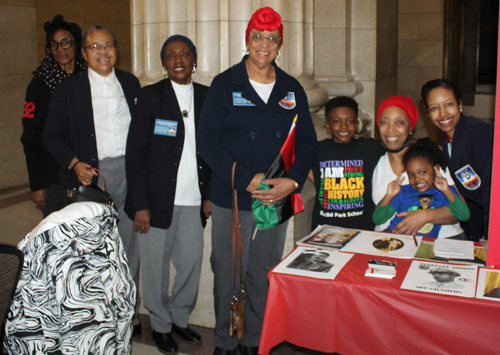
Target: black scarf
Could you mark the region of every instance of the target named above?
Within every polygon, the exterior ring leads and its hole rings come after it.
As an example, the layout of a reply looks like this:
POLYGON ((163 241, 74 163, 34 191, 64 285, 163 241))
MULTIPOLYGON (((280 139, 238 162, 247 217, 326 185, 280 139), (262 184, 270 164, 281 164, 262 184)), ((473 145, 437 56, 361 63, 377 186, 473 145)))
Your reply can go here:
POLYGON ((72 75, 80 72, 87 69, 87 63, 83 57, 78 54, 75 58, 75 64, 73 73, 69 73, 63 70, 57 61, 52 57, 47 57, 43 59, 41 63, 31 74, 41 77, 46 85, 51 89, 52 94, 59 83, 72 75))
POLYGON ((403 145, 398 149, 396 150, 389 149, 382 141, 381 144, 382 146, 387 152, 392 153, 396 153, 400 152, 407 147, 412 144, 412 141, 408 138, 407 138, 403 145))

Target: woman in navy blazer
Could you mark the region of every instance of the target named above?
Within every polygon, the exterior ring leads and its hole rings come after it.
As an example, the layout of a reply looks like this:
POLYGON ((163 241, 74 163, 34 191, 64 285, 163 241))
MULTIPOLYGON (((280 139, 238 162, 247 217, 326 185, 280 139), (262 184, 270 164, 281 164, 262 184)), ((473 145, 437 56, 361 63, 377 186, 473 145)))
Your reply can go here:
POLYGON ((211 263, 214 274, 214 295, 216 320, 215 337, 216 348, 214 354, 236 354, 239 348, 241 354, 257 354, 268 288, 267 273, 282 259, 287 223, 261 231, 252 239, 256 226, 251 207, 253 198, 263 201, 265 205, 274 204, 302 186, 314 160, 317 140, 305 92, 297 80, 280 69, 275 63, 282 43, 283 31, 280 15, 268 7, 256 11, 249 22, 246 33, 248 55, 239 63, 217 76, 213 81, 203 109, 198 132, 198 141, 201 154, 213 172, 211 185, 212 219, 212 248, 211 263), (231 203, 232 199, 231 177, 233 162, 237 162, 235 173, 235 188, 238 192, 238 200, 243 249, 242 255, 243 287, 246 293, 245 306, 247 330, 241 339, 229 335, 230 310, 233 287, 231 203), (257 191, 264 174, 284 143, 296 114, 298 118, 296 129, 295 161, 289 170, 286 177, 264 181, 265 184, 272 185, 270 189, 257 191))

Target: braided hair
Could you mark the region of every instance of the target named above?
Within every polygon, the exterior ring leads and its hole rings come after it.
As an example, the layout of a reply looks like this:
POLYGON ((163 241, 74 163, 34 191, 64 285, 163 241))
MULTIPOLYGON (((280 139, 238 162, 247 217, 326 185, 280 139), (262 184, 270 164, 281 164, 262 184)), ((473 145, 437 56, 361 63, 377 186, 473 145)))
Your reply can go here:
POLYGON ((436 143, 427 137, 416 140, 418 141, 411 145, 408 150, 405 154, 403 158, 403 163, 406 169, 407 165, 412 159, 417 158, 423 158, 427 160, 433 166, 439 165, 446 172, 446 163, 444 155, 442 151, 436 143))

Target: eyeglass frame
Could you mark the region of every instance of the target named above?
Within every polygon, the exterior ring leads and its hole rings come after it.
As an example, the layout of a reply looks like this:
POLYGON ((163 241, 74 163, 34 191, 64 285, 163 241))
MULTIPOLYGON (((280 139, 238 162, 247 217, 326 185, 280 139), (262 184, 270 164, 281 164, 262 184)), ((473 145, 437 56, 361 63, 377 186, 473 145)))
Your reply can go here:
POLYGON ((52 39, 47 43, 47 47, 52 51, 57 51, 59 47, 59 46, 64 50, 70 49, 73 46, 74 42, 69 38, 62 38, 61 41, 58 42, 52 39), (68 48, 63 47, 62 42, 66 40, 69 41, 70 44, 68 48), (53 45, 55 45, 55 49, 53 49, 53 45))
POLYGON ((107 52, 111 50, 115 50, 117 46, 116 44, 112 43, 106 43, 102 44, 98 43, 87 45, 82 48, 88 49, 92 52, 99 52, 103 49, 107 52))
POLYGON ((281 37, 279 36, 265 36, 261 33, 254 34, 253 32, 250 32, 249 36, 251 37, 253 43, 256 45, 260 44, 264 39, 271 45, 275 45, 273 46, 277 47, 280 45, 281 41, 281 37), (277 38, 278 40, 279 41, 275 44, 269 39, 271 38, 277 38), (262 37, 262 39, 258 40, 256 40, 254 36, 257 36, 255 35, 262 37))

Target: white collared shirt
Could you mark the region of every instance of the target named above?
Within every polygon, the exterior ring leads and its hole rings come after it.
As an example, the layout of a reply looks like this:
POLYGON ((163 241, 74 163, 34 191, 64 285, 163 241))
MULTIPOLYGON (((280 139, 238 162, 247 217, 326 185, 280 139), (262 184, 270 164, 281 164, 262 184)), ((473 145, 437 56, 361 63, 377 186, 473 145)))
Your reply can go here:
POLYGON ((98 160, 117 157, 125 155, 126 140, 131 119, 130 111, 121 85, 116 76, 114 69, 110 75, 104 77, 89 68, 88 73, 91 90, 92 105, 98 155, 98 160))

